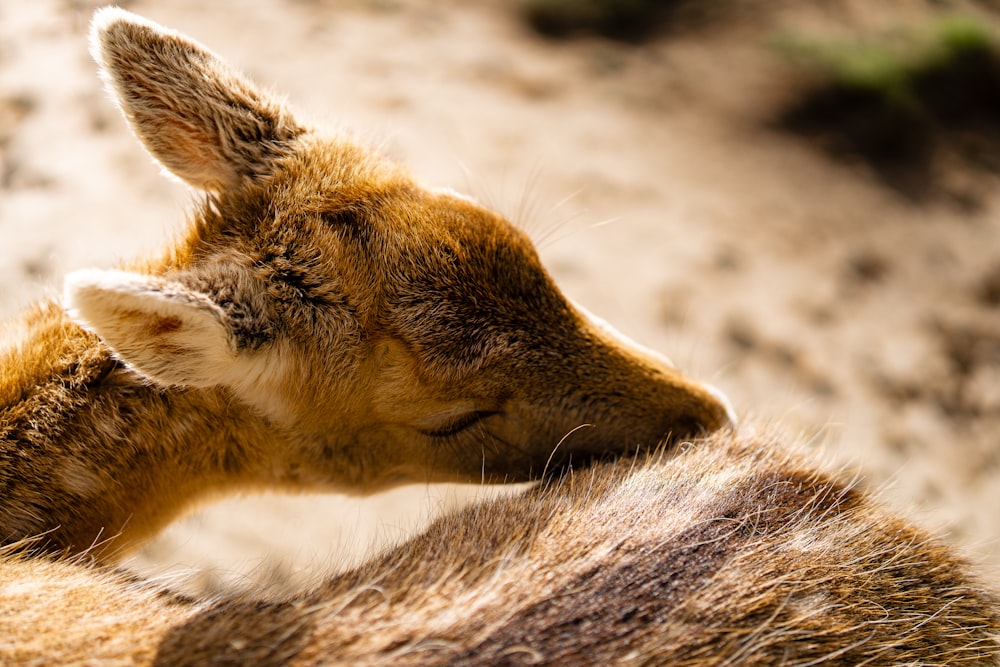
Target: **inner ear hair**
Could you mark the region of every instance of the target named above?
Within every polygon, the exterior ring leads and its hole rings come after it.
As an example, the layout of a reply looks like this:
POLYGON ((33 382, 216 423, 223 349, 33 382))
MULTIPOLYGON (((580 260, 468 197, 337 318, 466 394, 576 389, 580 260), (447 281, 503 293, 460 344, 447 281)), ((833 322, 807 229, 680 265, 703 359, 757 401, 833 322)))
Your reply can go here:
POLYGON ((236 360, 237 347, 227 325, 227 317, 223 310, 207 296, 178 283, 155 277, 121 271, 82 270, 69 274, 65 280, 64 303, 70 314, 80 325, 96 334, 127 364, 157 383, 186 386, 214 386, 223 382, 236 360))

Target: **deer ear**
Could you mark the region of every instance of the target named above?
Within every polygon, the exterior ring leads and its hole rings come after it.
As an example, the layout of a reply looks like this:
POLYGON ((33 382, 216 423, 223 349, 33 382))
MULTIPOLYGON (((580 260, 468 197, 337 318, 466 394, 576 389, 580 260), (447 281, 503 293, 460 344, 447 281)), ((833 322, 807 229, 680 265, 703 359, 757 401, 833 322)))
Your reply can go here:
POLYGON ((287 151, 289 142, 303 132, 284 105, 262 92, 208 49, 185 36, 118 8, 104 8, 95 14, 91 29, 91 51, 100 68, 102 76, 134 132, 152 156, 169 171, 192 186, 205 191, 217 191, 270 174, 273 162, 287 151))
POLYGON ((179 284, 154 277, 120 271, 82 270, 68 274, 65 281, 64 304, 75 321, 96 334, 123 360, 147 377, 161 384, 197 387, 208 387, 223 383, 236 362, 237 346, 222 309, 207 296, 179 284))

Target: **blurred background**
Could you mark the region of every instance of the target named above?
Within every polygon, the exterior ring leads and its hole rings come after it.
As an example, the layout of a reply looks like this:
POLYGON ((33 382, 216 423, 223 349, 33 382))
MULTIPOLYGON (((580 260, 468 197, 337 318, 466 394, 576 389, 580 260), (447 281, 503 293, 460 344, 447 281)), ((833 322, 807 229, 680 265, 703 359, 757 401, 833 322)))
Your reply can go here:
MULTIPOLYGON (((287 99, 303 117, 353 128, 411 166, 421 180, 472 194, 530 230, 555 278, 569 295, 638 340, 671 356, 686 372, 723 388, 747 422, 778 423, 836 464, 855 465, 888 502, 1000 573, 1000 23, 1000 2, 929 0, 455 0, 446 4, 429 0, 136 0, 121 5, 193 36, 287 99)), ((158 174, 106 97, 87 52, 86 29, 95 4, 87 0, 0 0, 0 316, 6 317, 43 295, 57 293, 65 271, 87 266, 109 267, 165 243, 181 228, 193 194, 158 174)), ((438 513, 467 502, 481 489, 418 486, 361 501, 334 496, 260 496, 222 501, 180 521, 128 564, 185 591, 298 587, 413 533, 438 513)))

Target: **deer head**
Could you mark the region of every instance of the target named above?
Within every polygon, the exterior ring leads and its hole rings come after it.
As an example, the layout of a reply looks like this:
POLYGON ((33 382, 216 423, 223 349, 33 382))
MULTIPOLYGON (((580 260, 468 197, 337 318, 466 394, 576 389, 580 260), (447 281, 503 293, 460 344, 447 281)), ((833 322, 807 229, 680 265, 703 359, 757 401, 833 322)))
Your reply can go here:
POLYGON ((118 9, 104 9, 93 21, 93 52, 108 86, 136 136, 163 168, 203 194, 185 236, 161 256, 117 270, 81 270, 66 278, 65 302, 78 322, 95 334, 146 381, 170 391, 228 391, 268 422, 283 450, 319 484, 363 491, 412 480, 523 480, 538 476, 549 465, 627 451, 723 427, 732 419, 724 398, 711 388, 685 378, 663 358, 630 343, 565 298, 547 274, 527 236, 504 218, 462 196, 421 187, 405 170, 346 135, 306 126, 279 100, 260 90, 209 50, 186 37, 118 9))

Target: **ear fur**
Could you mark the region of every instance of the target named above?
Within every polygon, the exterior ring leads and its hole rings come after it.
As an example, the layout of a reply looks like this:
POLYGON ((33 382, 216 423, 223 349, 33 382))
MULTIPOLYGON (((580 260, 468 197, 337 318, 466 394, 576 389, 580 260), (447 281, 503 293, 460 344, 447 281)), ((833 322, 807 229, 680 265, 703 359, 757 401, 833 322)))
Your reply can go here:
POLYGON ((238 185, 243 179, 259 178, 269 174, 274 160, 286 152, 288 143, 304 131, 281 103, 267 96, 208 49, 193 40, 126 11, 109 6, 96 12, 91 27, 91 52, 100 67, 101 74, 136 136, 161 165, 188 184, 205 191, 218 191, 238 185))
POLYGON ((209 387, 222 383, 236 362, 236 345, 226 325, 224 312, 206 296, 179 284, 154 277, 120 271, 80 270, 69 274, 65 279, 64 304, 70 314, 81 326, 95 333, 126 362, 147 377, 162 384, 198 387, 209 387))

